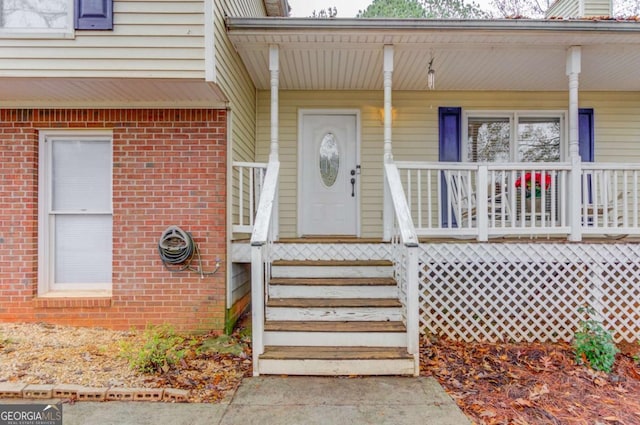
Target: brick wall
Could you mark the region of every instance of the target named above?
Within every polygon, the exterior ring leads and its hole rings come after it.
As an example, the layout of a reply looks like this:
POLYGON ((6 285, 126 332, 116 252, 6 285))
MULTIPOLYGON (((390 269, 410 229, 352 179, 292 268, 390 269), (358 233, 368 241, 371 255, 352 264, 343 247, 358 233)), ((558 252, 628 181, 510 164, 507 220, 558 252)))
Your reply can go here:
POLYGON ((53 110, 35 109, 0 109, 0 249, 0 321, 42 322, 123 329, 167 322, 182 330, 210 329, 223 330, 225 317, 226 195, 226 110, 164 110, 80 109, 53 110), (53 129, 112 129, 113 136, 113 285, 111 298, 55 299, 37 298, 38 200, 38 130, 53 129), (192 234, 201 251, 205 272, 214 269, 219 258, 221 266, 217 274, 202 279, 198 274, 183 272, 174 275, 164 269, 157 252, 157 244, 162 231, 170 225, 177 225, 192 234))

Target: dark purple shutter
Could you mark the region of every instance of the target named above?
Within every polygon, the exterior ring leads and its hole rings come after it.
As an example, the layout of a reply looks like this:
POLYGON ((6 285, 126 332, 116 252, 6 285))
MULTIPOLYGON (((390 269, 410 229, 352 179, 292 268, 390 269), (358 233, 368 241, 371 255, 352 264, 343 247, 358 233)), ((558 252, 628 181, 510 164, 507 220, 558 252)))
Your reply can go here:
MULTIPOLYGON (((462 108, 458 107, 439 107, 439 162, 461 162, 461 137, 462 123, 461 116, 462 108)), ((444 176, 441 176, 442 186, 443 190, 442 195, 442 227, 448 227, 448 215, 445 206, 448 205, 448 200, 444 176)), ((453 221, 452 226, 456 226, 455 219, 451 213, 451 216, 453 221)))
POLYGON ((594 162, 594 110, 591 108, 581 108, 579 111, 579 117, 578 121, 579 129, 579 152, 582 162, 594 162))
MULTIPOLYGON (((578 123, 579 131, 579 153, 582 162, 594 162, 594 110, 591 108, 581 108, 579 111, 578 123)), ((592 187, 591 176, 587 176, 587 191, 588 189, 587 202, 589 203, 593 202, 592 197, 592 187)))
POLYGON ((109 30, 113 29, 113 0, 74 0, 75 14, 75 29, 80 30, 109 30))

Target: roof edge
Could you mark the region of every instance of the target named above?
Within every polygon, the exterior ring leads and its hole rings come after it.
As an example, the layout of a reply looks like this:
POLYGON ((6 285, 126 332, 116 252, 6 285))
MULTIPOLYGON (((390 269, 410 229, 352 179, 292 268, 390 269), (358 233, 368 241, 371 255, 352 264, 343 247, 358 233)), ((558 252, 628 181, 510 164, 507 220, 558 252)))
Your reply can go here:
POLYGON ((335 18, 326 19, 310 18, 287 18, 275 17, 261 18, 227 17, 227 28, 231 31, 237 30, 270 31, 275 30, 281 31, 320 30, 364 30, 387 31, 410 30, 490 30, 494 31, 507 30, 570 31, 640 32, 640 22, 632 20, 562 19, 491 19, 487 20, 439 19, 335 18))

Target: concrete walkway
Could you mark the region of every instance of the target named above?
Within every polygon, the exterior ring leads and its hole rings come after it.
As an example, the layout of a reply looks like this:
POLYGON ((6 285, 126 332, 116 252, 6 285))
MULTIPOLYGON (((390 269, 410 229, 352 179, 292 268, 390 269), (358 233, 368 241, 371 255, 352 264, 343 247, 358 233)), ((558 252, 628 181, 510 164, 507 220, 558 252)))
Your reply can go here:
POLYGON ((430 378, 373 377, 361 378, 282 377, 246 378, 231 399, 219 404, 176 404, 141 402, 108 402, 100 403, 84 402, 63 406, 64 425, 98 424, 103 425, 153 425, 160 424, 183 425, 321 425, 337 424, 412 425, 470 425, 469 421, 436 381, 430 378))

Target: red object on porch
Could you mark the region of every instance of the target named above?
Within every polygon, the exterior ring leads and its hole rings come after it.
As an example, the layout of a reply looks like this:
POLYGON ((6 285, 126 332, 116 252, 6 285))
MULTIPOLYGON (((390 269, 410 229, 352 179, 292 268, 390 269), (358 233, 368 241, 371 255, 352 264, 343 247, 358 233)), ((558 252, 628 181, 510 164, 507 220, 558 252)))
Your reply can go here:
MULTIPOLYGON (((524 183, 529 190, 532 186, 532 181, 536 188, 538 189, 542 187, 542 174, 537 172, 533 174, 529 172, 523 175, 520 179, 516 180, 515 185, 517 187, 521 187, 524 183)), ((551 186, 551 174, 545 174, 544 179, 544 188, 547 189, 551 186)))

